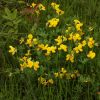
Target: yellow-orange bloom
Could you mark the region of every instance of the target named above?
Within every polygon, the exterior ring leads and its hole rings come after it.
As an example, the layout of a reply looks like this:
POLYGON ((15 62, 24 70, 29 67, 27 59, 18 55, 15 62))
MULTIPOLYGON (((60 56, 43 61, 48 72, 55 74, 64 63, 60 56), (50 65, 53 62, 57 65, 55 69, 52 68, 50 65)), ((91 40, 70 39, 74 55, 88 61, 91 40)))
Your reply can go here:
POLYGON ((89 48, 93 48, 95 41, 93 38, 94 37, 90 37, 88 41, 88 44, 89 48))
POLYGON ((91 51, 89 51, 89 54, 88 52, 87 57, 91 59, 95 58, 96 54, 95 52, 91 51))

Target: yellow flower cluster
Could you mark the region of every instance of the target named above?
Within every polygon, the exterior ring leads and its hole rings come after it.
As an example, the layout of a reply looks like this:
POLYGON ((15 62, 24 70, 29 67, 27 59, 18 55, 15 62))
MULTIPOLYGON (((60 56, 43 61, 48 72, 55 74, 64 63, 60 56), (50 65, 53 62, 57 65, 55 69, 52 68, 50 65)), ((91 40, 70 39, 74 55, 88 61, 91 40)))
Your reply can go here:
POLYGON ((73 40, 75 43, 78 39, 78 41, 81 40, 81 35, 78 33, 70 33, 68 39, 69 40, 73 40))
POLYGON ((21 62, 20 67, 21 65, 21 70, 23 70, 25 68, 32 68, 33 67, 35 71, 37 71, 39 67, 39 62, 37 61, 32 61, 31 58, 28 58, 25 56, 20 59, 21 62))
POLYGON ((56 27, 58 25, 59 21, 59 19, 57 18, 53 18, 49 20, 48 21, 46 24, 46 26, 51 27, 56 27))
POLYGON ((17 49, 12 46, 9 46, 9 54, 10 52, 13 56, 17 51, 17 49))
POLYGON ((59 7, 60 5, 53 2, 52 1, 51 6, 54 8, 52 9, 56 9, 55 10, 58 15, 60 15, 64 14, 64 10, 63 12, 59 7))
POLYGON ((55 46, 48 46, 48 44, 44 45, 45 44, 38 44, 38 49, 36 50, 41 50, 46 51, 45 55, 50 55, 52 53, 56 53, 56 51, 57 47, 55 46))
POLYGON ((41 77, 39 77, 38 80, 42 85, 45 85, 54 84, 54 83, 53 79, 50 79, 46 80, 45 78, 41 77))
POLYGON ((48 51, 44 54, 49 55, 52 53, 55 53, 57 48, 55 47, 57 46, 50 46, 52 47, 48 47, 45 49, 48 51))
POLYGON ((68 39, 69 40, 73 40, 73 33, 70 33, 68 39))
POLYGON ((38 42, 37 38, 33 38, 33 35, 31 34, 29 34, 27 39, 26 44, 30 47, 34 46, 34 45, 38 44, 38 42))
POLYGON ((74 41, 81 40, 81 35, 77 33, 76 32, 73 36, 73 39, 74 41))
POLYGON ((78 53, 83 51, 83 47, 86 46, 86 40, 83 40, 82 43, 78 43, 78 46, 74 48, 73 47, 73 51, 75 51, 75 53, 78 53))
POLYGON ((64 50, 62 51, 67 52, 67 45, 61 44, 59 48, 57 49, 60 50, 64 50))
POLYGON ((46 7, 41 4, 39 4, 39 9, 42 10, 47 10, 44 8, 46 7))
MULTIPOLYGON (((50 36, 50 42, 48 39, 45 41, 45 40, 40 34, 42 34, 43 35, 41 31, 39 35, 37 32, 35 35, 38 38, 34 38, 33 34, 30 33, 26 38, 22 38, 19 40, 19 44, 23 46, 22 47, 24 53, 18 55, 18 56, 21 55, 20 60, 20 69, 22 70, 25 68, 32 68, 37 72, 40 77, 39 76, 38 80, 41 84, 46 85, 54 84, 53 76, 55 78, 61 78, 74 79, 79 76, 79 74, 78 70, 68 72, 65 67, 62 67, 61 69, 61 65, 73 65, 74 62, 75 64, 76 65, 80 60, 81 54, 82 54, 86 55, 84 57, 91 59, 95 58, 96 54, 93 50, 89 50, 94 47, 95 43, 95 39, 94 41, 93 37, 85 36, 86 35, 85 33, 83 37, 83 33, 84 33, 82 29, 83 23, 82 24, 79 20, 75 19, 74 21, 74 25, 70 25, 69 23, 67 30, 61 30, 60 27, 58 31, 54 28, 53 31, 50 29, 49 31, 51 32, 57 32, 58 35, 54 34, 54 36, 50 36), (53 77, 49 79, 42 77, 44 74, 44 72, 41 76, 41 72, 39 73, 40 70, 42 70, 46 72, 50 74, 52 73, 49 73, 52 69, 52 72, 55 74, 50 76, 53 77), (60 69, 60 71, 59 71, 54 73, 56 67, 60 69), (42 67, 39 71, 40 65, 40 63, 43 68, 43 70, 42 67), (55 66, 56 66, 54 69, 52 68, 55 66), (50 58, 48 61, 47 58, 50 58), (47 66, 51 66, 50 68, 47 66), (48 44, 49 41, 50 44, 48 44), (79 60, 77 60, 78 57, 79 60), (85 53, 84 51, 85 49, 85 53), (89 53, 86 53, 87 52, 89 53), (51 63, 53 64, 50 64, 51 63)), ((49 27, 54 27, 56 27, 59 23, 59 16, 57 17, 55 17, 47 21, 46 25, 49 27)), ((51 5, 58 15, 60 15, 64 14, 64 11, 60 10, 59 5, 55 3, 51 3, 51 5)), ((9 54, 10 52, 13 56, 16 53, 21 53, 16 51, 18 50, 15 47, 11 46, 9 46, 9 54)), ((33 2, 31 6, 31 7, 35 8, 36 6, 38 7, 38 11, 43 10, 45 10, 45 8, 42 4, 38 4, 38 6, 33 2)), ((46 36, 49 37, 48 35, 46 36)), ((46 29, 48 29, 47 27, 46 29)), ((76 67, 78 66, 74 66, 76 67)))
POLYGON ((73 48, 73 50, 77 53, 84 51, 83 50, 82 46, 83 48, 83 46, 80 42, 77 47, 73 48))
POLYGON ((65 32, 68 33, 66 32, 70 32, 71 28, 72 27, 68 27, 65 32))
POLYGON ((46 10, 45 7, 46 6, 42 6, 44 5, 40 3, 38 4, 37 4, 33 2, 30 7, 31 7, 35 8, 36 6, 37 5, 38 5, 38 9, 41 10, 46 10))
POLYGON ((68 40, 67 39, 65 36, 59 36, 54 40, 58 43, 56 44, 59 45, 68 40))
POLYGON ((75 19, 74 21, 75 25, 77 31, 82 31, 81 27, 83 26, 83 22, 82 24, 79 20, 75 19))
POLYGON ((56 78, 62 78, 60 79, 65 78, 70 79, 74 79, 80 75, 78 71, 78 70, 73 71, 75 72, 69 72, 64 68, 60 68, 62 69, 58 72, 55 72, 54 75, 56 78))
POLYGON ((46 9, 44 5, 40 3, 37 4, 33 2, 30 6, 32 9, 33 7, 33 14, 35 12, 38 16, 40 13, 40 11, 45 11, 46 9))

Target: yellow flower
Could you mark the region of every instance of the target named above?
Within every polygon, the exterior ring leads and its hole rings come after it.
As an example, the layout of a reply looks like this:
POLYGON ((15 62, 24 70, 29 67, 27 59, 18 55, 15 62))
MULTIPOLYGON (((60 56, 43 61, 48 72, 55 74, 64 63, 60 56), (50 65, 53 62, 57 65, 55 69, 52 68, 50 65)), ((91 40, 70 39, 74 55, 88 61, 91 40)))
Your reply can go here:
POLYGON ((58 49, 58 50, 62 50, 66 52, 67 52, 67 46, 63 44, 61 44, 59 48, 58 49))
POLYGON ((32 39, 33 37, 34 36, 30 33, 29 35, 28 33, 28 39, 32 39))
POLYGON ((90 51, 89 52, 87 55, 87 57, 92 59, 95 58, 96 54, 94 53, 96 52, 90 51))
POLYGON ((44 46, 44 44, 39 44, 38 43, 37 50, 43 50, 44 46))
POLYGON ((86 44, 86 40, 83 40, 82 43, 83 48, 86 44))
POLYGON ((20 61, 27 61, 27 57, 25 56, 21 58, 20 57, 20 61))
POLYGON ((47 44, 43 46, 42 50, 47 50, 48 46, 48 44, 47 44))
POLYGON ((95 41, 93 38, 94 37, 90 37, 88 41, 88 44, 89 48, 93 48, 95 41))
POLYGON ((27 54, 26 52, 25 56, 30 56, 31 55, 30 50, 27 50, 27 54))
POLYGON ((61 43, 68 40, 67 39, 65 36, 59 36, 54 40, 57 42, 57 45, 63 44, 61 43))
POLYGON ((76 27, 77 31, 82 31, 81 28, 83 25, 83 23, 79 23, 81 24, 76 24, 76 27))
POLYGON ((39 4, 39 10, 46 10, 44 6, 41 4, 39 4))
POLYGON ((47 85, 46 79, 42 77, 39 77, 38 80, 41 84, 46 85, 47 85))
POLYGON ((75 24, 80 24, 80 21, 76 19, 74 21, 75 24))
POLYGON ((52 1, 51 5, 55 10, 59 8, 59 4, 57 4, 53 2, 52 1))
POLYGON ((33 43, 34 45, 38 44, 38 42, 37 38, 33 38, 33 43))
POLYGON ((59 74, 57 73, 59 72, 55 73, 54 72, 54 76, 57 78, 59 74))
POLYGON ((83 26, 83 22, 82 24, 79 20, 74 20, 75 26, 77 31, 82 31, 81 28, 83 26))
POLYGON ((63 11, 58 8, 57 10, 56 8, 56 12, 59 16, 60 15, 64 14, 64 11, 63 11))
POLYGON ((68 40, 73 40, 73 34, 71 33, 70 32, 68 40))
POLYGON ((59 21, 59 19, 55 18, 53 18, 49 20, 48 21, 46 24, 47 26, 52 27, 56 27, 58 25, 59 21))
POLYGON ((71 30, 71 27, 68 27, 65 32, 67 33, 68 32, 71 30))
POLYGON ((21 45, 24 41, 24 38, 22 38, 19 40, 19 41, 21 45))
POLYGON ((65 68, 61 68, 61 72, 64 74, 67 72, 65 68))
POLYGON ((26 44, 27 44, 30 46, 28 47, 32 47, 33 43, 32 39, 27 39, 26 44))
POLYGON ((89 30, 90 32, 93 31, 93 27, 89 27, 89 30))
POLYGON ((26 43, 27 45, 28 43, 29 47, 33 47, 31 46, 34 45, 38 44, 38 42, 37 38, 33 38, 33 35, 31 34, 29 34, 27 39, 26 43))
POLYGON ((9 46, 9 51, 7 51, 13 55, 17 52, 17 49, 12 46, 9 46))
POLYGON ((27 67, 27 63, 25 62, 22 63, 24 64, 20 64, 20 68, 22 72, 23 70, 23 69, 27 67))
POLYGON ((76 78, 76 75, 75 74, 71 74, 71 78, 74 78, 72 79, 76 78))
POLYGON ((51 84, 55 83, 54 82, 53 79, 49 79, 47 82, 51 84))
POLYGON ((39 62, 37 61, 35 62, 33 62, 33 66, 35 71, 37 71, 37 70, 39 67, 39 62))
POLYGON ((28 57, 27 62, 27 67, 32 68, 34 63, 33 64, 33 60, 32 62, 28 57))
POLYGON ((80 44, 79 42, 78 49, 78 50, 82 52, 83 51, 82 46, 81 42, 80 44))
POLYGON ((46 48, 47 52, 47 53, 44 54, 46 55, 50 55, 50 53, 55 53, 57 48, 55 47, 57 46, 50 46, 52 47, 48 47, 46 48))
POLYGON ((65 41, 67 41, 67 38, 64 36, 62 36, 63 43, 65 41))
POLYGON ((33 2, 31 5, 33 8, 37 5, 33 2))
POLYGON ((63 36, 58 36, 57 39, 54 40, 58 43, 56 44, 59 45, 63 42, 62 37, 63 36))
POLYGON ((55 47, 57 46, 51 46, 50 49, 51 47, 51 52, 54 53, 55 53, 57 48, 55 47))
POLYGON ((79 45, 73 49, 76 53, 82 52, 83 50, 82 46, 83 48, 83 44, 79 43, 79 45))
POLYGON ((74 60, 74 55, 72 54, 67 54, 66 57, 66 61, 71 61, 73 64, 74 60))
POLYGON ((28 38, 26 42, 27 45, 28 43, 29 47, 32 47, 33 43, 32 38, 33 40, 33 35, 32 34, 28 34, 28 38))
POLYGON ((54 9, 55 9, 57 14, 60 15, 64 14, 64 10, 63 12, 60 8, 59 10, 59 4, 57 4, 53 2, 52 1, 51 5, 53 8, 54 9))
POLYGON ((77 53, 79 53, 79 51, 78 47, 76 47, 72 49, 77 53))
POLYGON ((81 40, 81 38, 80 34, 77 33, 73 35, 73 39, 74 41, 79 40, 81 40))
POLYGON ((64 75, 63 73, 60 73, 59 76, 61 79, 65 76, 64 75))

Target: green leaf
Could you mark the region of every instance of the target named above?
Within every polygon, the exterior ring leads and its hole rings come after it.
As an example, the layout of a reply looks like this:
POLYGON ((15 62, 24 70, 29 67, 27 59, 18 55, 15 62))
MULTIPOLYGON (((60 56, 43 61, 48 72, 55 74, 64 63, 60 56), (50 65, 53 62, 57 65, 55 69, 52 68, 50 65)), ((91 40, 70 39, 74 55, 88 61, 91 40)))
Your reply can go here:
POLYGON ((10 18, 11 15, 11 11, 7 8, 5 8, 5 12, 8 17, 10 18))
POLYGON ((2 16, 2 17, 7 20, 10 20, 11 18, 5 15, 2 16))
POLYGON ((17 9, 15 9, 12 14, 12 19, 16 19, 17 15, 17 9))
POLYGON ((38 69, 38 74, 41 75, 44 73, 44 69, 43 66, 39 66, 41 67, 38 69))

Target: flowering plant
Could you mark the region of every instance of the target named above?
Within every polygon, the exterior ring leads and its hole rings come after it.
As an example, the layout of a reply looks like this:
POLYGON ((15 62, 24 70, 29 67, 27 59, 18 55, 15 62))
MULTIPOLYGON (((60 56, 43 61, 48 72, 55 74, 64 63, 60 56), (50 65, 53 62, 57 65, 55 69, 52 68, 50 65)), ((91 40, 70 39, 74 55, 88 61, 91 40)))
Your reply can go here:
MULTIPOLYGON (((51 3, 51 7, 53 8, 56 13, 55 17, 48 19, 44 27, 47 33, 36 33, 39 31, 29 33, 27 36, 23 37, 21 37, 19 41, 19 45, 17 47, 10 45, 9 48, 9 53, 13 55, 11 56, 17 55, 17 59, 19 63, 19 68, 22 72, 23 70, 28 68, 33 70, 33 74, 34 72, 38 77, 38 79, 37 79, 41 84, 45 85, 54 84, 56 80, 56 79, 60 78, 61 79, 66 79, 70 80, 70 79, 74 80, 81 76, 82 71, 80 68, 80 66, 84 66, 89 63, 96 57, 95 49, 94 49, 97 44, 91 32, 90 28, 85 30, 84 24, 77 19, 74 19, 72 23, 67 23, 67 25, 64 25, 64 28, 60 28, 59 25, 64 23, 61 23, 60 16, 64 14, 64 10, 63 12, 59 7, 59 5, 55 3, 51 3)), ((40 8, 38 15, 42 10, 44 11, 46 10, 46 6, 45 8, 42 4, 40 5, 39 6, 39 10, 40 8)), ((36 4, 32 3, 31 7, 35 7, 36 4)))

